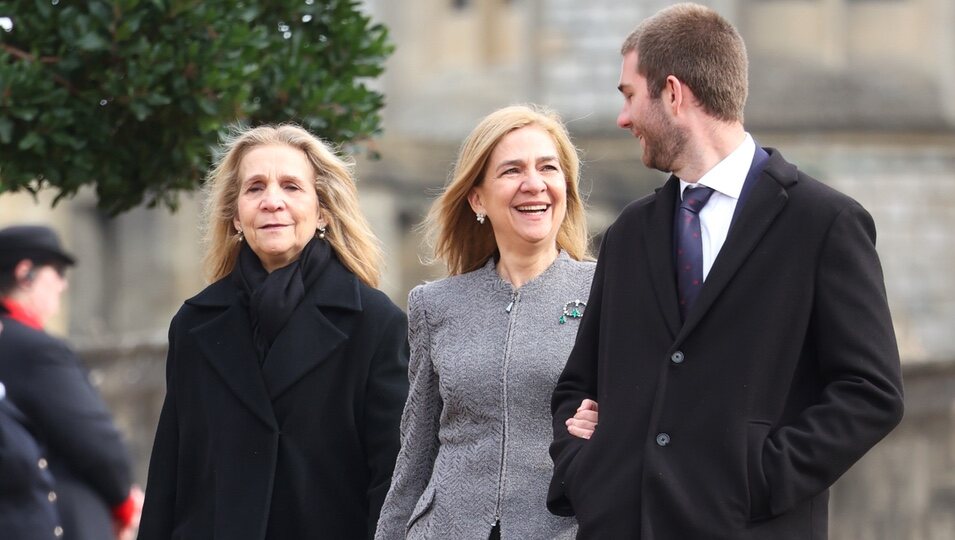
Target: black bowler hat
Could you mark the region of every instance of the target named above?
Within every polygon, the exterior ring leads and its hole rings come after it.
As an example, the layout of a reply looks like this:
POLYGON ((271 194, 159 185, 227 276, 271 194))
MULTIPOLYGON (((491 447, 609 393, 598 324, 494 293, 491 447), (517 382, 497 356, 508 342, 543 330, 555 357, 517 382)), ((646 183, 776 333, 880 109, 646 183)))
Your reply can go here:
POLYGON ((37 225, 18 225, 0 229, 0 262, 16 262, 24 259, 28 259, 45 262, 54 261, 73 266, 76 262, 74 257, 63 249, 55 232, 48 227, 37 225))

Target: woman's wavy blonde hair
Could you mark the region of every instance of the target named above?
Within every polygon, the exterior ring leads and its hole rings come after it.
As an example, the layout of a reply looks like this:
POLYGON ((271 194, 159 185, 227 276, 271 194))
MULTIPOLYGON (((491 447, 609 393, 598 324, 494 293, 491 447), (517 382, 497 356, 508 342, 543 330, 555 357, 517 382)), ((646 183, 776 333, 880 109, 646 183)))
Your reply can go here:
POLYGON ((233 221, 237 211, 237 201, 240 187, 239 166, 245 155, 253 148, 265 145, 283 144, 303 151, 315 172, 314 182, 323 216, 327 223, 326 239, 342 263, 362 281, 376 288, 380 279, 382 263, 382 249, 359 207, 357 190, 353 176, 354 163, 340 156, 327 144, 301 127, 291 124, 280 124, 246 128, 236 128, 222 143, 219 155, 205 182, 204 231, 205 254, 203 264, 206 275, 213 282, 231 273, 236 263, 240 243, 233 221))
POLYGON ((529 104, 509 106, 492 112, 479 123, 463 142, 452 174, 443 192, 434 202, 422 226, 432 247, 434 260, 440 260, 446 265, 449 275, 467 273, 480 267, 499 252, 492 229, 477 222, 468 200, 469 193, 483 182, 488 161, 493 150, 503 137, 513 131, 531 125, 540 127, 552 135, 558 154, 558 158, 566 179, 566 214, 557 235, 557 246, 576 260, 590 259, 585 210, 578 188, 580 163, 577 151, 570 139, 567 129, 556 112, 542 106, 529 104))

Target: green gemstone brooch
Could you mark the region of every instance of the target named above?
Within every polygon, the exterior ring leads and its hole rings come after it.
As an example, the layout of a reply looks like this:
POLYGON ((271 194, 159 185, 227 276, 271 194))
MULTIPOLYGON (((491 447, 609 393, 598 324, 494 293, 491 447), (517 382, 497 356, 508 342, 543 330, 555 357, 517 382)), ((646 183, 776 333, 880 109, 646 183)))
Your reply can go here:
POLYGON ((563 308, 563 312, 559 319, 559 324, 565 324, 568 318, 573 319, 578 319, 582 317, 585 306, 586 308, 586 303, 578 299, 566 303, 563 308))

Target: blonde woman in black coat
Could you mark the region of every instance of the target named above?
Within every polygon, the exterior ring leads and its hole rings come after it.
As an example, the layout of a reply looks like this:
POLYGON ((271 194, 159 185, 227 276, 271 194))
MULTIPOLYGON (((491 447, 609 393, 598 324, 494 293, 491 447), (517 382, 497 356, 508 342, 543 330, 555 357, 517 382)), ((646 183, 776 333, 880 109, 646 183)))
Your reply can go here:
POLYGON ((213 283, 185 304, 171 322, 167 366, 167 390, 150 463, 140 539, 226 539, 360 538, 372 536, 399 446, 398 427, 407 389, 406 315, 377 289, 381 257, 377 242, 360 211, 349 165, 312 134, 293 125, 259 127, 239 132, 228 142, 207 183, 207 269, 213 283))

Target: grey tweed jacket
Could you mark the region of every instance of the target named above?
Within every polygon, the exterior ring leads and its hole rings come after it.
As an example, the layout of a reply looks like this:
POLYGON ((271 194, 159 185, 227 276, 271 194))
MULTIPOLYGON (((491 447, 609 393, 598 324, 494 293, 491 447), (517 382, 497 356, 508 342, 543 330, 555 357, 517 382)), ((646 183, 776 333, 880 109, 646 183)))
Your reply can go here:
POLYGON ((409 294, 410 392, 401 421, 401 445, 391 485, 379 518, 376 540, 425 539, 486 540, 494 523, 500 520, 502 539, 532 539, 573 538, 576 532, 575 519, 551 515, 544 506, 552 468, 547 448, 552 438, 549 398, 573 345, 579 323, 575 317, 560 321, 566 303, 587 298, 596 264, 575 261, 562 251, 554 263, 538 277, 515 290, 496 273, 493 259, 479 270, 418 286, 409 294))

